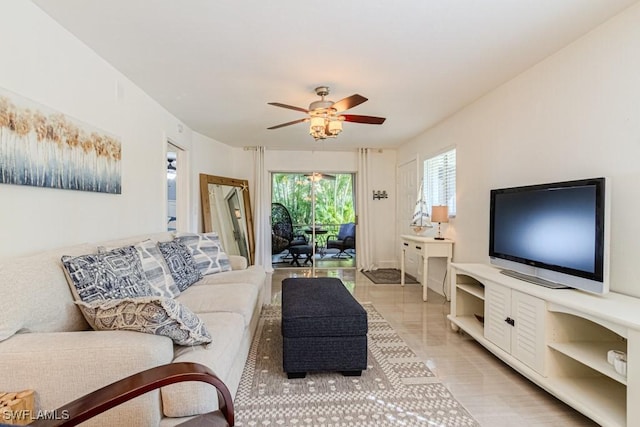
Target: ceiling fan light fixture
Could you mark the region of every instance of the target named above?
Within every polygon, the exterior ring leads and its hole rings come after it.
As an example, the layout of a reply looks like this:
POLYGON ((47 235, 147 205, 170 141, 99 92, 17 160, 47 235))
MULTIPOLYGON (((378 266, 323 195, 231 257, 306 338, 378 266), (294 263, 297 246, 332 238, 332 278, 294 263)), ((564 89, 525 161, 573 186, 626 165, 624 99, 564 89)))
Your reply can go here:
POLYGON ((325 127, 325 120, 323 117, 317 116, 312 116, 310 122, 310 130, 313 131, 322 131, 325 127))
POLYGON ((323 179, 323 175, 317 172, 313 172, 315 173, 305 175, 309 180, 313 182, 317 182, 323 179))
POLYGON ((338 119, 334 119, 336 120, 331 120, 328 125, 328 133, 333 136, 337 136, 341 131, 342 133, 342 121, 338 119))
POLYGON ((310 135, 317 141, 326 139, 327 137, 327 135, 324 128, 323 129, 319 131, 311 129, 310 131, 310 135))
POLYGON ((296 120, 267 128, 271 130, 303 122, 310 122, 309 133, 316 141, 326 140, 328 138, 336 138, 343 130, 342 121, 369 124, 375 124, 379 125, 385 122, 385 118, 379 117, 345 114, 347 115, 342 114, 344 111, 359 105, 368 99, 358 94, 353 95, 336 102, 331 101, 324 98, 329 94, 329 88, 326 86, 320 86, 315 89, 316 94, 322 98, 310 104, 308 109, 275 102, 267 103, 271 105, 303 112, 309 115, 307 118, 296 120))

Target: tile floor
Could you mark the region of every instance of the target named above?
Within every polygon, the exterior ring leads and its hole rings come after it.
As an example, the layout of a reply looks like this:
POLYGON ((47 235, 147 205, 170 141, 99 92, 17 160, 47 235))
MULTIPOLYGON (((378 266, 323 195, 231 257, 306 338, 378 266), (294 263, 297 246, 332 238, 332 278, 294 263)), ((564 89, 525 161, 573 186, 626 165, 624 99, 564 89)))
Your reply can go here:
MULTIPOLYGON (((588 427, 597 425, 521 376, 474 341, 463 334, 453 332, 446 317, 449 311, 449 305, 442 296, 430 291, 428 303, 421 300, 422 291, 420 285, 375 285, 355 269, 333 270, 318 270, 316 276, 339 277, 360 302, 371 302, 398 332, 418 356, 422 357, 428 366, 477 420, 483 426, 499 427, 556 426, 573 426, 588 427)), ((282 279, 289 277, 311 277, 311 269, 276 269, 271 278, 271 303, 279 303, 282 279)))

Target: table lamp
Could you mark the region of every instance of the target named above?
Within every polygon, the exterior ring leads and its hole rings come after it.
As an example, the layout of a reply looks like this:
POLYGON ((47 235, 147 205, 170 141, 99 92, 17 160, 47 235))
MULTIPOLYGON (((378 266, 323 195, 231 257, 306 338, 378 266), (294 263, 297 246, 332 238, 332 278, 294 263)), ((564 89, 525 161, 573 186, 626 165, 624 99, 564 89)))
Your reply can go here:
POLYGON ((448 206, 444 205, 445 206, 433 206, 432 209, 431 222, 438 222, 438 232, 435 238, 437 240, 444 240, 441 234, 441 223, 445 223, 449 222, 448 210, 448 206))

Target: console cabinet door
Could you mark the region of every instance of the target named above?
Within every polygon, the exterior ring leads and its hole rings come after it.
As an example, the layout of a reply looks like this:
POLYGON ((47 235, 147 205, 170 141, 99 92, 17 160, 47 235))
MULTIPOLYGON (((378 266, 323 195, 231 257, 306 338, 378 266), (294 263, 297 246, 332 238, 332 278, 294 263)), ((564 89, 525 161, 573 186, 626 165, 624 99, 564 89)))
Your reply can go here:
POLYGON ((546 308, 543 300, 531 296, 491 282, 485 286, 485 325, 484 334, 485 338, 539 373, 544 375, 544 358, 545 344, 544 340, 545 328, 545 318, 546 308))
POLYGON ((485 283, 485 312, 484 337, 505 351, 511 353, 511 342, 512 326, 507 322, 511 317, 511 289, 494 283, 485 283))
POLYGON ((519 360, 540 374, 545 375, 544 367, 545 353, 545 322, 546 308, 545 301, 535 297, 513 290, 511 298, 511 317, 516 321, 512 331, 511 350, 511 354, 519 360))

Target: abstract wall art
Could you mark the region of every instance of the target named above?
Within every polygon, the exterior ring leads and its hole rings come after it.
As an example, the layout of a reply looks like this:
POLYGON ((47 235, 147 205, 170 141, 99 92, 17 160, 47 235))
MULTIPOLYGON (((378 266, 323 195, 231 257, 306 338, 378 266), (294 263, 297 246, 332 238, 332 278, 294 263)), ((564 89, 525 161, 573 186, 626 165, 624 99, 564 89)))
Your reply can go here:
POLYGON ((0 88, 0 183, 118 194, 121 194, 121 144, 119 139, 89 125, 16 94, 0 88))

